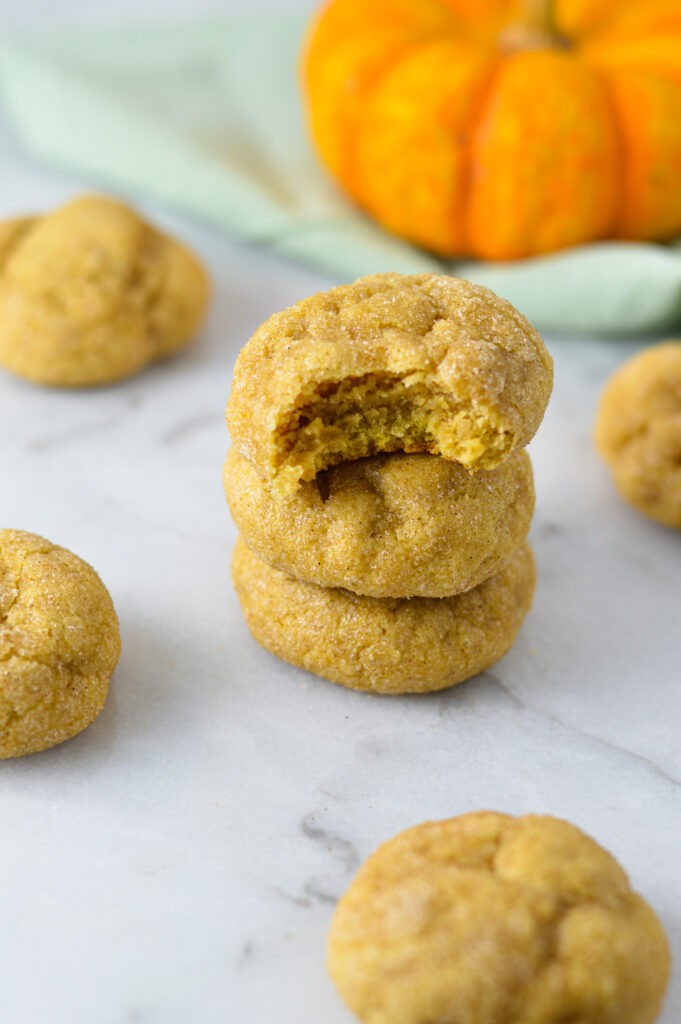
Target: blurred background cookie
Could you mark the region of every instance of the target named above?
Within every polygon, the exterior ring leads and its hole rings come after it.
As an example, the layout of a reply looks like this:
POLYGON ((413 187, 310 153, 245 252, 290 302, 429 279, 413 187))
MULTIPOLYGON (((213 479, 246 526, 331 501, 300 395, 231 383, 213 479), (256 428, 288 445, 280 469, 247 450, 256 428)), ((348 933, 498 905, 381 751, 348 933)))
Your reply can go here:
POLYGON ((0 758, 14 757, 47 749, 81 732, 95 719, 105 704, 110 679, 120 655, 120 638, 117 618, 109 593, 95 571, 79 557, 34 534, 16 530, 0 530, 0 758))
POLYGON ((295 579, 264 563, 239 538, 233 553, 232 576, 247 626, 258 643, 287 662, 351 688, 380 693, 428 692, 450 687, 490 667, 510 649, 532 601, 535 583, 535 565, 530 546, 523 542, 500 573, 466 593, 444 598, 391 599, 359 596, 346 589, 321 587, 295 579))
POLYGON ((415 826, 385 843, 365 862, 336 909, 328 939, 328 968, 343 998, 364 1024, 488 1024, 514 1021, 541 1024, 651 1024, 660 1010, 670 970, 670 956, 664 932, 654 912, 630 886, 624 871, 610 854, 572 824, 552 817, 531 815, 517 818, 491 812, 481 812, 415 826))
POLYGON ((528 534, 534 503, 534 489, 530 459, 525 451, 515 452, 496 469, 471 474, 460 465, 432 455, 395 453, 342 463, 327 470, 289 495, 279 497, 235 447, 228 454, 222 477, 232 517, 248 546, 264 561, 290 575, 321 586, 344 587, 357 593, 379 597, 444 597, 470 589, 498 572, 528 534))
POLYGON ((209 278, 202 264, 188 249, 146 223, 126 204, 101 196, 85 196, 45 216, 13 220, 0 227, 0 363, 13 372, 39 384, 68 387, 84 387, 107 384, 132 375, 152 361, 168 356, 193 340, 205 314, 210 292, 209 278))
POLYGON ((643 514, 669 526, 681 529, 681 341, 670 341, 642 350, 617 370, 611 377, 603 390, 596 420, 595 443, 607 465, 622 497, 643 514))
POLYGON ((239 354, 227 408, 227 423, 235 446, 280 493, 289 492, 331 465, 381 452, 402 451, 437 453, 470 469, 495 468, 513 451, 529 443, 542 419, 552 389, 552 361, 538 333, 514 307, 485 288, 460 279, 435 274, 405 275, 391 273, 375 275, 314 295, 271 317, 257 331, 239 354))

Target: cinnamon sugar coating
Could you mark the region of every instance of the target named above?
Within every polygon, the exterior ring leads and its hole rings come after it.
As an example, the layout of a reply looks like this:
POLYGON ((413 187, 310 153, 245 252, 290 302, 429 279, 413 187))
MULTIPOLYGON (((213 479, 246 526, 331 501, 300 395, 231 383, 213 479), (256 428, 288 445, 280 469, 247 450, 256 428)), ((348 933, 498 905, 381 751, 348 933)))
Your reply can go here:
POLYGON ((527 445, 540 423, 552 388, 552 361, 539 335, 522 315, 488 289, 444 275, 403 275, 393 273, 371 276, 300 301, 263 324, 239 354, 226 418, 235 446, 280 493, 288 493, 329 466, 381 452, 400 451, 437 453, 472 470, 495 468, 512 452, 527 445))
POLYGON ((490 667, 510 649, 532 601, 535 583, 535 563, 529 545, 523 543, 499 573, 468 592, 450 597, 398 599, 359 596, 346 589, 321 587, 295 579, 264 563, 238 539, 232 559, 232 576, 247 626, 258 643, 287 662, 351 688, 386 694, 433 691, 450 687, 490 667))
POLYGON ((491 812, 479 812, 415 826, 385 843, 366 861, 336 909, 328 938, 328 967, 343 999, 365 1024, 651 1024, 659 1013, 670 969, 669 951, 664 933, 655 913, 631 887, 623 870, 611 855, 571 823, 547 816, 529 815, 517 818, 491 812))
POLYGON ((94 720, 104 705, 111 676, 120 655, 120 638, 116 614, 109 593, 93 569, 76 555, 36 535, 16 530, 0 530, 0 758, 15 757, 47 749, 77 734, 94 720))
POLYGON ((534 493, 531 464, 526 451, 515 452, 496 469, 470 474, 460 465, 432 455, 393 453, 347 462, 330 468, 288 495, 279 496, 235 448, 230 449, 222 476, 232 516, 247 544, 262 560, 290 575, 322 586, 343 587, 356 593, 378 597, 448 596, 470 589, 499 571, 528 533, 534 504, 534 493))

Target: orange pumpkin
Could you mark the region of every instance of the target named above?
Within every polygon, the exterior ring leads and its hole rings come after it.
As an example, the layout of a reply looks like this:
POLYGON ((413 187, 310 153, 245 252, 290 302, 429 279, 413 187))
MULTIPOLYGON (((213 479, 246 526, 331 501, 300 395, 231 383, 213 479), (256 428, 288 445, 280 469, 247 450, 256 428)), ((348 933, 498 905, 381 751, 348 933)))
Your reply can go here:
POLYGON ((304 76, 311 128, 322 158, 349 194, 389 230, 443 255, 470 254, 491 260, 523 257, 601 238, 664 239, 681 232, 681 0, 402 0, 332 0, 315 19, 304 55, 304 76))

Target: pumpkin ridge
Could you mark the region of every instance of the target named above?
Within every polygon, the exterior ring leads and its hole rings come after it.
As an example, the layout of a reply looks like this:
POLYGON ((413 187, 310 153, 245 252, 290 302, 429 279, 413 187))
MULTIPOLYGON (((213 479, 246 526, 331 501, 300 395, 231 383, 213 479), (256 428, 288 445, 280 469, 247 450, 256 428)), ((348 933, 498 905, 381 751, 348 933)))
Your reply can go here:
MULTIPOLYGON (((438 204, 439 210, 430 211, 448 237, 447 243, 434 237, 434 231, 427 229, 426 239, 420 237, 416 224, 429 222, 430 217, 422 211, 426 220, 419 222, 414 216, 414 209, 409 202, 406 207, 412 210, 409 227, 404 223, 400 231, 415 244, 424 245, 439 254, 466 250, 465 225, 466 179, 469 175, 469 150, 477 112, 477 100, 488 87, 491 74, 500 60, 490 47, 480 43, 472 47, 467 43, 462 45, 460 38, 453 34, 443 39, 433 36, 423 39, 386 73, 396 85, 412 72, 415 66, 432 75, 432 81, 439 83, 433 90, 432 95, 441 99, 424 115, 427 125, 431 120, 453 151, 458 151, 459 170, 447 186, 442 188, 438 204), (449 61, 458 61, 458 50, 464 50, 466 45, 475 56, 470 65, 469 86, 458 94, 466 99, 459 108, 446 100, 452 84, 441 76, 449 61), (427 244, 428 232, 432 244, 427 244), (475 88, 470 87, 475 80, 475 88)), ((380 118, 380 90, 384 82, 390 90, 391 83, 383 78, 366 109, 370 111, 374 98, 378 98, 379 119, 368 117, 358 137, 361 180, 371 183, 373 179, 362 173, 367 147, 370 152, 374 135, 381 135, 385 127, 380 118)), ((363 191, 358 188, 360 199, 367 212, 381 219, 381 201, 375 189, 365 187, 363 191)), ((405 163, 418 176, 421 172, 418 168, 419 161, 428 158, 417 148, 412 157, 408 146, 405 150, 405 163)))
POLYGON ((514 54, 502 62, 498 89, 491 94, 489 105, 479 124, 476 139, 477 158, 469 209, 473 256, 496 260, 518 259, 599 238, 612 215, 612 167, 615 151, 607 105, 598 81, 591 75, 584 75, 579 61, 573 52, 542 50, 514 54))
MULTIPOLYGON (((441 32, 435 29, 422 34, 417 40, 409 40, 385 54, 382 66, 366 76, 358 93, 364 106, 368 105, 372 94, 387 75, 394 71, 399 64, 410 58, 420 50, 441 39, 441 32)), ((347 156, 345 167, 346 179, 343 186, 353 197, 363 203, 362 191, 357 172, 357 157, 361 133, 354 125, 351 129, 346 140, 347 156)), ((480 46, 479 41, 467 27, 463 33, 472 46, 480 46)), ((457 30, 461 30, 464 19, 461 19, 461 25, 457 24, 457 30)), ((456 33, 451 32, 454 39, 458 38, 456 33)))
MULTIPOLYGON (((315 46, 316 34, 330 10, 339 4, 339 0, 328 0, 312 19, 302 51, 302 78, 307 100, 308 128, 333 178, 337 180, 352 199, 358 199, 356 163, 357 121, 350 118, 337 130, 343 139, 343 148, 346 155, 339 170, 334 169, 318 143, 315 122, 312 82, 310 78, 310 65, 315 46)), ((364 72, 356 87, 355 96, 358 106, 363 107, 374 88, 391 69, 392 62, 400 60, 423 42, 431 41, 440 37, 444 27, 439 24, 426 29, 416 30, 398 43, 391 44, 384 49, 373 70, 364 72)), ((470 29, 463 24, 465 20, 444 0, 431 0, 434 7, 438 7, 449 13, 452 24, 470 40, 475 41, 470 29)), ((366 23, 357 27, 357 40, 371 35, 371 18, 366 23)), ((328 53, 333 53, 335 48, 330 46, 328 53)))
POLYGON ((618 238, 668 240, 677 235, 681 226, 681 196, 678 189, 678 172, 681 167, 681 84, 647 72, 615 69, 611 73, 613 101, 616 106, 625 146, 622 217, 617 233, 618 238), (626 116, 636 99, 641 99, 644 108, 649 107, 648 118, 638 116, 628 121, 626 116), (670 95, 674 100, 673 132, 670 127, 669 109, 663 109, 670 95), (660 120, 660 105, 667 116, 660 120), (676 175, 667 173, 671 166, 677 171, 676 175), (665 132, 659 132, 660 123, 665 124, 665 132), (671 140, 674 148, 666 148, 671 140))
POLYGON ((465 151, 465 160, 462 186, 459 193, 458 202, 452 205, 460 207, 459 211, 464 251, 470 251, 471 244, 469 219, 467 213, 472 186, 475 143, 477 132, 477 126, 496 86, 504 58, 500 54, 490 71, 488 81, 471 103, 471 116, 467 126, 469 134, 465 151))
MULTIPOLYGON (((420 48, 438 38, 438 33, 432 32, 420 38, 417 43, 408 41, 386 55, 383 65, 372 73, 367 75, 362 84, 363 88, 357 91, 365 108, 370 101, 371 95, 378 87, 386 76, 394 70, 403 60, 407 59, 420 48)), ((358 178, 357 166, 358 150, 362 133, 355 124, 349 132, 346 140, 347 150, 347 156, 345 168, 346 178, 344 186, 354 198, 363 203, 362 191, 358 178)))
POLYGON ((621 227, 625 197, 624 171, 626 163, 627 148, 625 142, 625 136, 620 117, 620 112, 613 96, 609 71, 590 66, 589 68, 595 79, 601 85, 605 101, 610 111, 611 123, 616 150, 616 158, 614 164, 613 188, 614 190, 612 218, 610 225, 601 237, 606 238, 616 238, 621 236, 621 227))

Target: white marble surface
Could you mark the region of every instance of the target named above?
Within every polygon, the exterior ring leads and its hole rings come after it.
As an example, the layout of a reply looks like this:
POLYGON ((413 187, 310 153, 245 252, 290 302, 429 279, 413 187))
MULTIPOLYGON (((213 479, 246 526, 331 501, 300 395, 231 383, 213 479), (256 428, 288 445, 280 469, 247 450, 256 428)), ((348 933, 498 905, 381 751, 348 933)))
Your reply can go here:
MULTIPOLYGON (((355 694, 279 663, 249 639, 230 583, 227 564, 234 533, 223 498, 219 473, 228 441, 223 416, 234 356, 253 330, 268 314, 333 281, 236 246, 217 234, 156 209, 152 213, 195 245, 216 277, 216 301, 206 330, 195 349, 118 387, 90 393, 48 392, 0 375, 0 524, 39 531, 91 561, 112 591, 121 621, 124 651, 107 706, 97 722, 78 738, 51 751, 0 765, 0 984, 3 1018, 22 1024, 213 1024, 350 1024, 324 970, 324 936, 334 905, 358 865, 380 841, 416 822, 485 807, 517 813, 548 812, 574 820, 612 850, 660 914, 681 960, 681 745, 680 536, 647 522, 619 502, 589 440, 595 401, 606 375, 641 343, 551 339, 557 388, 533 451, 538 497, 533 539, 540 572, 536 602, 513 651, 488 674, 443 694, 422 698, 377 698, 355 694)), ((9 215, 59 202, 86 184, 32 166, 2 129, 0 214, 9 215)), ((681 1017, 681 987, 677 978, 670 990, 661 1024, 676 1024, 681 1017)))

